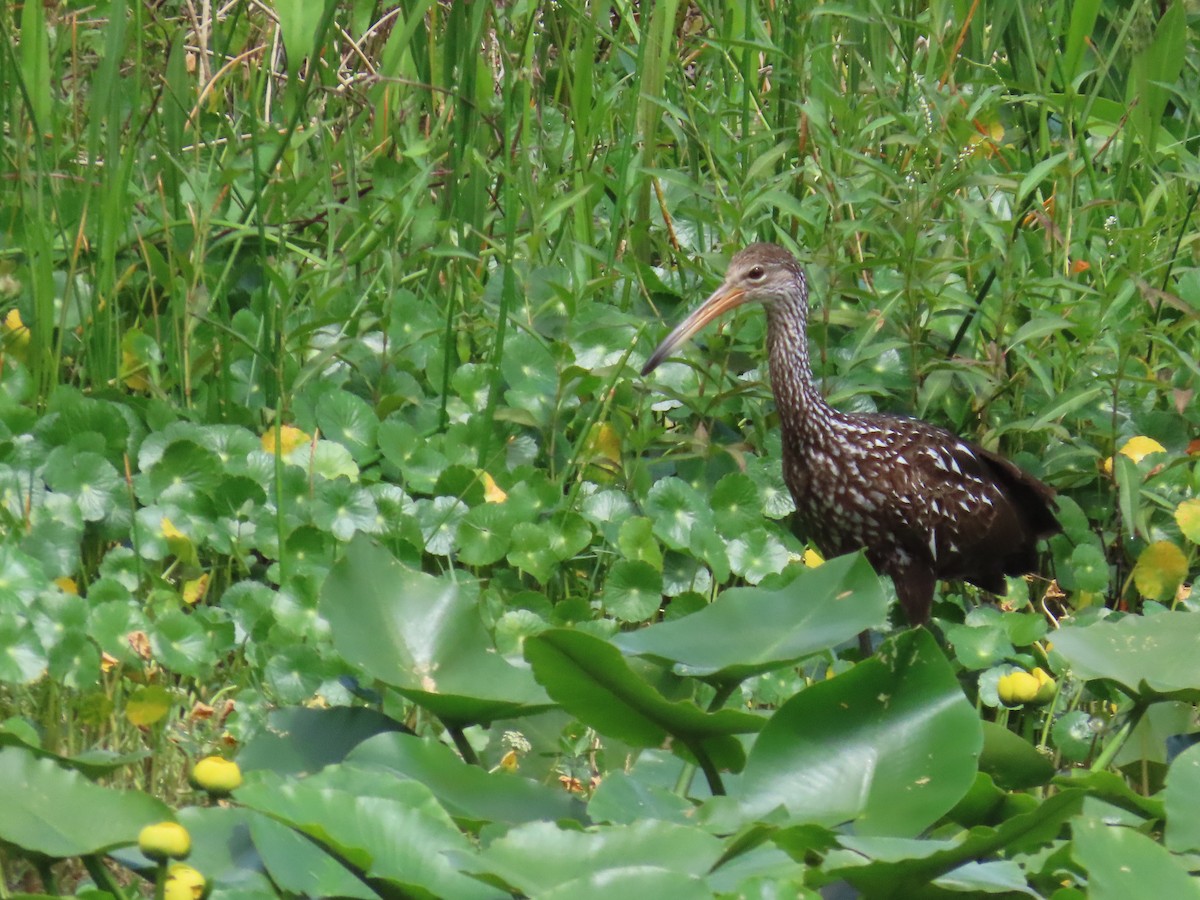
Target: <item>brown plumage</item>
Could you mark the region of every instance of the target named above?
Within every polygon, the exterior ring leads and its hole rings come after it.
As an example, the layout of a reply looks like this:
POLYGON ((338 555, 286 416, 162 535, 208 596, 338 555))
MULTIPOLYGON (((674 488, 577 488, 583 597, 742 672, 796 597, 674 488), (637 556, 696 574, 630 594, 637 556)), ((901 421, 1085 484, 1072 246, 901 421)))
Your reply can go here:
POLYGON ((642 370, 647 375, 682 343, 715 317, 751 300, 763 303, 768 316, 767 342, 771 383, 783 431, 783 475, 795 501, 801 532, 828 556, 864 549, 875 569, 890 576, 909 621, 919 625, 928 621, 936 580, 963 580, 995 593, 1005 591, 1004 576, 1028 573, 1036 566, 1036 542, 1059 531, 1053 490, 1002 457, 929 423, 897 415, 843 413, 828 406, 813 382, 806 334, 808 290, 804 271, 790 252, 774 244, 751 244, 732 258, 723 284, 660 344, 642 370))

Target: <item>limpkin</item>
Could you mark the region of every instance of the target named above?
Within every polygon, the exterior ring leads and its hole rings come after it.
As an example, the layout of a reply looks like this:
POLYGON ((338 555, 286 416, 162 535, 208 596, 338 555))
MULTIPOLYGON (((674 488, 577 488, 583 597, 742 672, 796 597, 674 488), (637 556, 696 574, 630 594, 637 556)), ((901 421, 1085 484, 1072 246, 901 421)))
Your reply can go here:
POLYGON ((1003 457, 926 422, 898 415, 845 413, 828 406, 813 380, 807 341, 808 288, 805 271, 790 252, 775 244, 755 243, 738 252, 730 262, 723 284, 663 340, 643 367, 643 376, 652 371, 677 347, 710 321, 744 303, 756 300, 766 306, 769 371, 782 431, 783 476, 795 501, 800 533, 828 557, 862 549, 876 570, 891 577, 904 613, 913 625, 929 620, 936 580, 966 581, 994 594, 1005 592, 1004 576, 1029 573, 1036 565, 1036 541, 1059 531, 1053 490, 1003 457))

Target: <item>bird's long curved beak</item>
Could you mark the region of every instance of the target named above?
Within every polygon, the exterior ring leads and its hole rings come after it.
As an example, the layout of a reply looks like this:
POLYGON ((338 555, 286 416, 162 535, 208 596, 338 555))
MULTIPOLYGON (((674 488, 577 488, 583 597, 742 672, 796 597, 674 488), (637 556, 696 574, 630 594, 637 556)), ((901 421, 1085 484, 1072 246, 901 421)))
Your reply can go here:
POLYGON ((746 302, 747 296, 745 289, 722 284, 718 289, 672 331, 658 346, 648 359, 641 372, 643 376, 648 375, 653 370, 677 348, 712 320, 746 302))

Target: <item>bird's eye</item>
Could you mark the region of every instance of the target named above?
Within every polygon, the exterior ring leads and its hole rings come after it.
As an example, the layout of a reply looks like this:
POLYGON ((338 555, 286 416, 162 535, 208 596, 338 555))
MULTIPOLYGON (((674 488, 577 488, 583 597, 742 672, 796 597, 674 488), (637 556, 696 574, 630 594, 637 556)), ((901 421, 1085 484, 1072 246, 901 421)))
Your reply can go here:
POLYGON ((747 275, 750 280, 755 281, 761 280, 764 275, 764 269, 760 266, 754 266, 748 271, 747 275))

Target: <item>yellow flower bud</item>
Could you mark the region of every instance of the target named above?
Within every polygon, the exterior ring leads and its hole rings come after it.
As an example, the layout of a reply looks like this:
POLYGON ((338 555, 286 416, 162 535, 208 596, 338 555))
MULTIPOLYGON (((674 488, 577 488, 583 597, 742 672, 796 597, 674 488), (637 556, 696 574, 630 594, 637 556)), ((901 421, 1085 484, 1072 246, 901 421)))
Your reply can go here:
POLYGON ((165 821, 144 827, 140 832, 138 838, 138 847, 144 855, 155 860, 164 860, 170 858, 183 859, 190 853, 191 845, 190 834, 183 826, 171 821, 165 821))
POLYGON ((169 866, 167 879, 164 885, 164 900, 200 900, 204 895, 207 886, 205 877, 196 869, 183 863, 176 863, 169 866))
POLYGON ((1032 702, 1037 696, 1040 686, 1038 680, 1035 676, 1020 670, 1016 670, 999 678, 997 685, 997 692, 1000 700, 1007 705, 1016 705, 1032 702))
POLYGON ((197 762, 192 772, 191 780, 192 784, 214 796, 225 796, 242 784, 242 776, 238 763, 216 756, 209 756, 197 762))
POLYGON ((1033 702, 1040 703, 1048 702, 1056 693, 1057 687, 1055 680, 1046 672, 1041 667, 1035 667, 1031 673, 1038 683, 1039 687, 1033 702))

